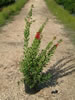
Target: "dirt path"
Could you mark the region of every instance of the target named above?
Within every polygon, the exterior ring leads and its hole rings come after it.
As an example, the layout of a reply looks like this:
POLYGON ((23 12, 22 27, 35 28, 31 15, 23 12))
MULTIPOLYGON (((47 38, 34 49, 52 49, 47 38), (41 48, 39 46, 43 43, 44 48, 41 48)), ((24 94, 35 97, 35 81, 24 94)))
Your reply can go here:
MULTIPOLYGON (((54 16, 49 12, 44 0, 29 0, 29 1, 22 10, 19 15, 16 16, 12 22, 7 25, 3 27, 2 31, 0 33, 0 100, 75 100, 75 73, 73 73, 75 70, 75 65, 73 59, 75 55, 74 56, 73 50, 74 50, 73 46, 65 35, 66 34, 63 29, 63 25, 58 24, 54 16), (18 81, 20 81, 22 77, 22 75, 19 71, 19 61, 21 60, 23 53, 23 35, 25 23, 24 19, 32 3, 35 7, 33 11, 33 19, 37 19, 36 20, 35 24, 34 22, 31 28, 30 43, 31 43, 35 35, 35 34, 39 27, 44 21, 47 17, 50 18, 50 19, 45 28, 43 32, 43 37, 41 45, 41 48, 44 48, 49 41, 54 37, 52 36, 57 36, 57 39, 62 38, 64 42, 59 46, 54 56, 53 56, 51 61, 47 67, 48 68, 50 68, 50 66, 55 66, 50 70, 54 71, 54 69, 56 69, 54 74, 56 77, 56 81, 55 78, 47 89, 47 87, 43 89, 38 93, 34 95, 29 95, 24 92, 24 84, 22 83, 21 82, 18 86, 18 81), (58 89, 58 93, 56 94, 51 94, 51 91, 58 89)), ((46 68, 45 70, 47 70, 46 68)))

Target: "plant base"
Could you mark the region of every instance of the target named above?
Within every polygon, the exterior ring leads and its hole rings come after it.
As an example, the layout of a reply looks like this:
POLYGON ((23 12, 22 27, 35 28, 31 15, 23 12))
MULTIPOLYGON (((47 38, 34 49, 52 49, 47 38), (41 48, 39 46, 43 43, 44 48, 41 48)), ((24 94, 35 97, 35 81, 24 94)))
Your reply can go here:
POLYGON ((28 94, 34 94, 38 93, 41 89, 42 88, 35 86, 37 87, 31 88, 27 85, 25 83, 25 92, 28 94))

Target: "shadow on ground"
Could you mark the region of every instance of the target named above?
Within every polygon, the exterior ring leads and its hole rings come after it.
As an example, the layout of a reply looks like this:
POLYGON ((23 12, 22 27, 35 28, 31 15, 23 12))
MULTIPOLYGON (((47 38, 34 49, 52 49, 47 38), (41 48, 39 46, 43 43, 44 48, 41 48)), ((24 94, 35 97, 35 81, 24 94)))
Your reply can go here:
POLYGON ((65 57, 56 62, 53 66, 50 67, 46 73, 42 73, 44 74, 47 75, 45 74, 51 73, 52 77, 49 81, 41 85, 42 87, 43 88, 51 86, 54 86, 58 84, 58 79, 64 77, 68 75, 70 75, 75 72, 75 65, 74 61, 75 63, 75 58, 71 56, 67 56, 69 57, 65 57))

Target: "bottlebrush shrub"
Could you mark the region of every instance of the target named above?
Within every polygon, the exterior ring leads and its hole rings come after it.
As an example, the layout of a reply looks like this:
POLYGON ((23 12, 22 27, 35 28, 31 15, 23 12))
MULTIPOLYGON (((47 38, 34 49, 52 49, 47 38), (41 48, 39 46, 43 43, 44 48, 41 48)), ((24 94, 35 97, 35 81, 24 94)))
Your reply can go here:
POLYGON ((48 20, 48 19, 43 23, 39 30, 36 34, 32 44, 30 47, 28 46, 30 31, 30 27, 33 21, 32 18, 32 12, 33 6, 32 6, 26 18, 25 17, 26 24, 24 34, 24 57, 21 63, 21 72, 22 72, 24 76, 25 84, 27 84, 30 88, 34 88, 36 85, 36 87, 40 84, 44 82, 45 82, 50 79, 52 75, 50 73, 46 75, 45 75, 42 73, 43 69, 49 61, 51 57, 51 55, 52 57, 54 53, 59 44, 62 40, 60 40, 56 43, 58 44, 53 45, 53 41, 57 38, 55 36, 52 41, 49 42, 45 49, 40 52, 42 53, 39 53, 39 49, 42 37, 42 34, 41 34, 44 28, 44 27, 46 24, 48 20))

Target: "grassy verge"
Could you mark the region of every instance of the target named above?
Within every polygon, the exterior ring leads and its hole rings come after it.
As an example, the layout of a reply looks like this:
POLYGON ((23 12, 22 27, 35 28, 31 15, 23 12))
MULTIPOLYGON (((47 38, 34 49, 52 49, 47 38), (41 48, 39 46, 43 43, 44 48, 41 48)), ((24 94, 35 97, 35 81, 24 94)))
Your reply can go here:
POLYGON ((16 0, 16 3, 13 4, 8 6, 8 7, 3 8, 3 9, 0 13, 0 26, 4 25, 7 21, 9 18, 10 20, 10 17, 20 11, 21 9, 28 0, 16 0))
POLYGON ((57 19, 59 19, 61 23, 63 23, 68 31, 68 35, 74 44, 75 46, 75 16, 73 16, 67 11, 63 9, 65 8, 63 8, 59 5, 53 0, 45 0, 46 3, 50 11, 55 15, 57 19))

